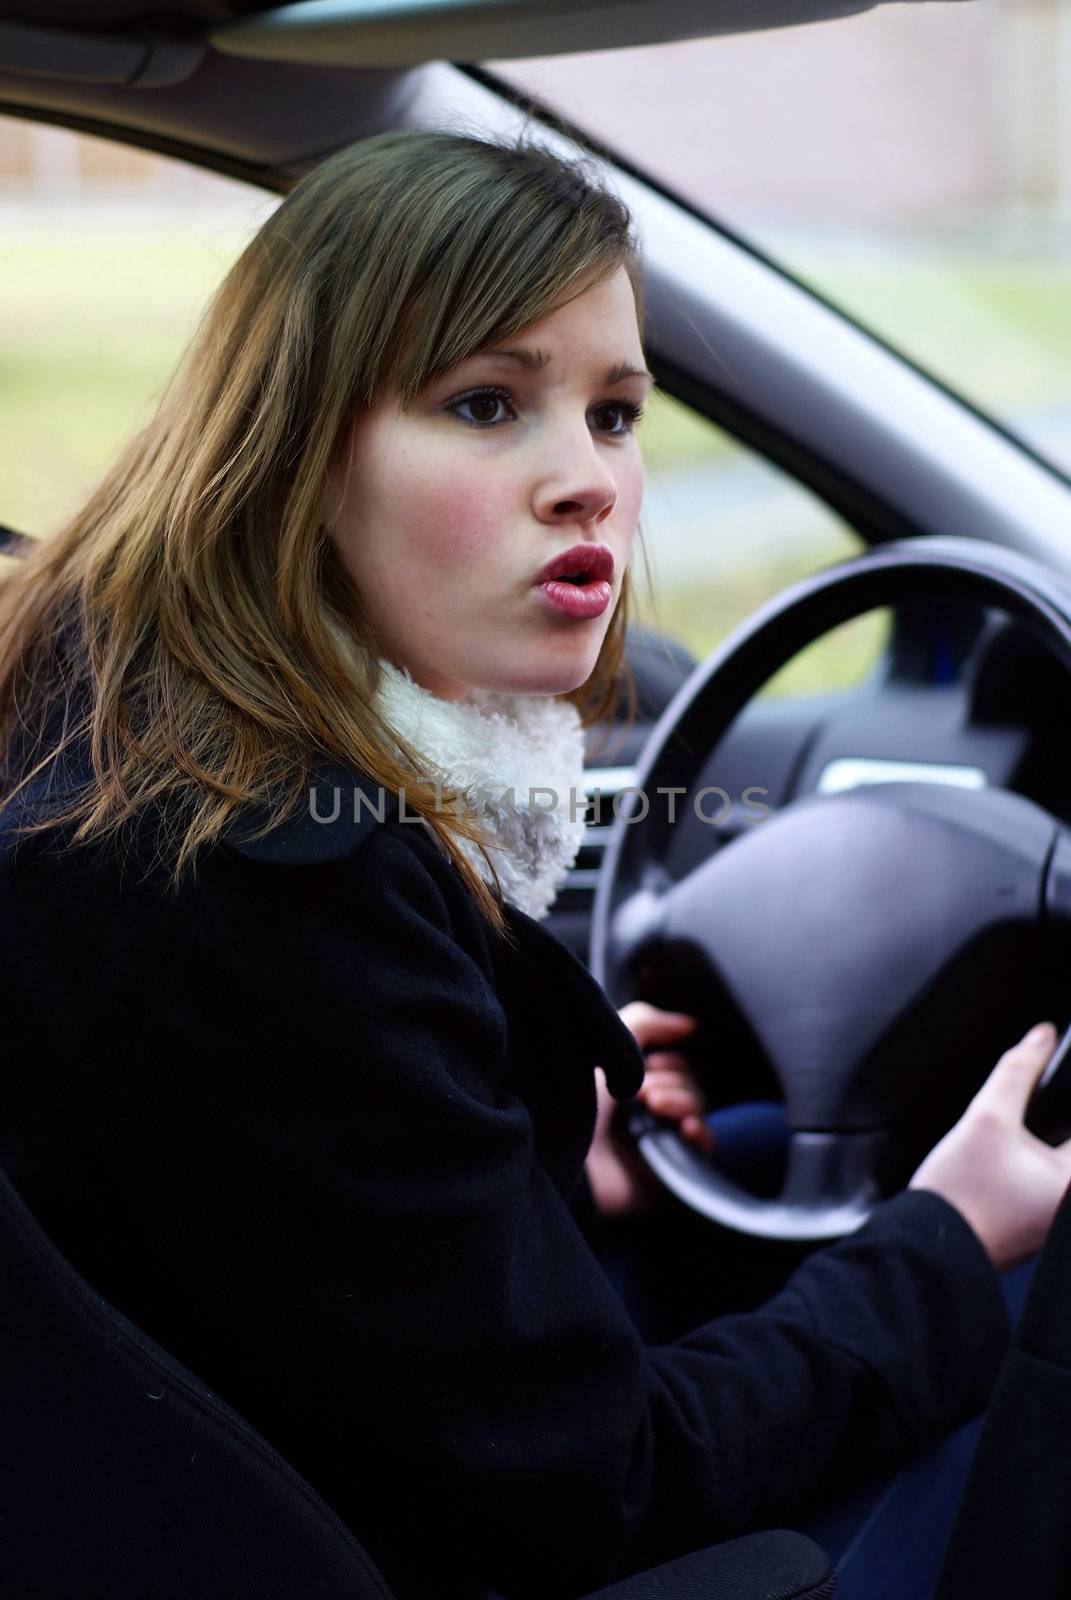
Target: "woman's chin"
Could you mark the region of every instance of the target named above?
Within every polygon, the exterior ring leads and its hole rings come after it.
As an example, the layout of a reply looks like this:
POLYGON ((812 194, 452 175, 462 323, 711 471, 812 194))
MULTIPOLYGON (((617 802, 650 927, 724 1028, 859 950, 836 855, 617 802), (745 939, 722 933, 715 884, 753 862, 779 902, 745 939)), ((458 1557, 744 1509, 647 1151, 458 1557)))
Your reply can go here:
MULTIPOLYGON (((596 666, 603 637, 601 632, 597 640, 541 640, 522 644, 518 639, 503 641, 502 647, 486 653, 479 659, 451 663, 450 679, 482 692, 518 696, 558 696, 572 693, 588 681, 596 666)), ((435 691, 444 694, 442 685, 435 691)))
POLYGON ((510 665, 509 676, 513 693, 554 696, 572 693, 588 681, 596 667, 603 638, 601 630, 597 640, 569 640, 567 649, 561 639, 544 646, 525 661, 518 654, 510 665))
POLYGON ((569 694, 582 686, 590 677, 594 664, 583 663, 574 668, 567 668, 563 665, 549 671, 545 663, 542 668, 535 668, 531 673, 523 675, 515 673, 510 675, 508 684, 503 685, 502 692, 518 695, 540 695, 550 697, 569 694))

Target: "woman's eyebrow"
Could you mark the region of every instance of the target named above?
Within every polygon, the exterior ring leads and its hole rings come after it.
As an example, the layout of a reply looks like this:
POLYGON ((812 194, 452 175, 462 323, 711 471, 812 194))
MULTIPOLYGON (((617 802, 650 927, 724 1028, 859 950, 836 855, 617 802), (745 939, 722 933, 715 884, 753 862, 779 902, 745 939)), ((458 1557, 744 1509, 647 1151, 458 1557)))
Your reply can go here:
MULTIPOLYGON (((551 358, 546 352, 538 349, 533 350, 523 347, 510 347, 512 348, 490 349, 482 352, 485 356, 504 357, 516 360, 527 370, 536 371, 547 365, 551 358)), ((608 385, 612 385, 634 377, 645 378, 654 383, 654 376, 645 368, 636 368, 627 361, 622 361, 611 367, 604 375, 602 382, 608 385)))

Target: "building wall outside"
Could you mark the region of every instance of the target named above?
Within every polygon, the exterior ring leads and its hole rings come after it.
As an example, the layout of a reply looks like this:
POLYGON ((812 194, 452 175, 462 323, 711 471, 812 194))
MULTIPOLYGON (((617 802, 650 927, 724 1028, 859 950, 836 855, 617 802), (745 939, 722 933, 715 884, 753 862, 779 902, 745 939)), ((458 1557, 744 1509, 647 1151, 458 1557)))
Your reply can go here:
POLYGON ((1071 203, 1071 3, 1067 0, 969 0, 965 3, 893 5, 851 19, 715 40, 522 64, 515 74, 526 88, 614 143, 623 143, 649 171, 717 215, 771 218, 787 223, 906 223, 1024 203, 1049 208, 1071 203))

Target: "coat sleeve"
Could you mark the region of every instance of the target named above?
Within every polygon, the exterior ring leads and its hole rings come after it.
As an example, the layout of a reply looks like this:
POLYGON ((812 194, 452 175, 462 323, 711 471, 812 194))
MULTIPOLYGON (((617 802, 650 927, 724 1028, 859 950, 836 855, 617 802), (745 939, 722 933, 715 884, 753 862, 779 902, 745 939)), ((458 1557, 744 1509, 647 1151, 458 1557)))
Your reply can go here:
POLYGON ((761 1312, 718 1319, 668 1347, 644 1348, 563 1199, 533 1155, 530 1116, 502 1084, 507 1030, 488 972, 455 935, 450 866, 385 826, 341 863, 295 866, 236 863, 198 921, 153 1031, 153 1104, 141 1128, 132 1102, 125 1136, 141 1141, 140 1213, 156 1254, 159 1281, 184 1285, 180 1316, 192 1349, 213 1349, 214 1370, 200 1370, 311 1478, 364 1538, 400 1593, 418 1589, 417 1545, 440 1573, 463 1571, 502 1596, 562 1600, 689 1549, 795 1518, 805 1504, 894 1465, 984 1404, 1008 1335, 998 1282, 972 1230, 941 1198, 915 1191, 888 1201, 856 1235, 811 1257, 761 1312))

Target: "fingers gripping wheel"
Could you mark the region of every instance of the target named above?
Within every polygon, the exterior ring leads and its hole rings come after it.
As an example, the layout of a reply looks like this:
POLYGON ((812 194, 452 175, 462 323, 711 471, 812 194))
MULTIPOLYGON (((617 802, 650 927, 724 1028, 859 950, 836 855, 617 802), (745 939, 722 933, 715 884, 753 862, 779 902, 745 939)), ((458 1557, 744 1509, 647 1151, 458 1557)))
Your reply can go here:
POLYGON ((699 1011, 717 994, 764 1051, 784 1098, 789 1144, 782 1192, 774 1199, 753 1194, 638 1107, 631 1122, 642 1155, 663 1183, 687 1205, 727 1228, 770 1239, 825 1241, 852 1232, 891 1188, 903 1129, 929 1125, 938 1137, 977 1086, 963 1078, 963 1063, 1007 1032, 1016 983, 1071 925, 1071 832, 1043 808, 1012 791, 952 789, 938 784, 890 783, 797 800, 719 849, 677 881, 665 869, 673 811, 653 802, 660 793, 691 793, 712 751, 766 680, 799 650, 835 626, 876 607, 930 595, 1001 608, 1041 639, 1071 674, 1071 589, 1038 562, 995 546, 949 536, 892 543, 813 575, 775 597, 736 630, 685 682, 653 731, 637 773, 635 794, 612 828, 592 919, 592 970, 617 1007, 634 998, 637 974, 659 991, 659 1003, 699 1011), (1003 983, 991 982, 997 958, 1003 983))

